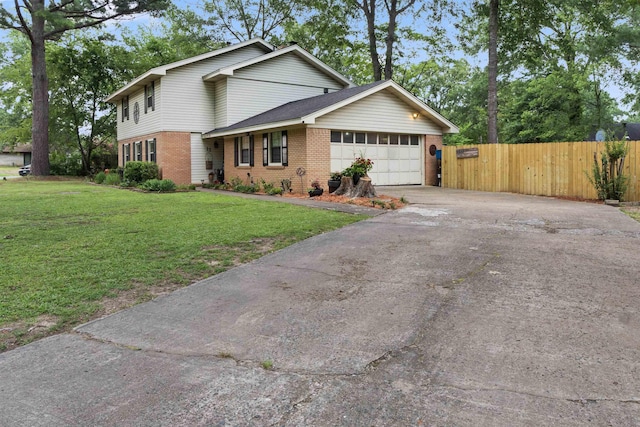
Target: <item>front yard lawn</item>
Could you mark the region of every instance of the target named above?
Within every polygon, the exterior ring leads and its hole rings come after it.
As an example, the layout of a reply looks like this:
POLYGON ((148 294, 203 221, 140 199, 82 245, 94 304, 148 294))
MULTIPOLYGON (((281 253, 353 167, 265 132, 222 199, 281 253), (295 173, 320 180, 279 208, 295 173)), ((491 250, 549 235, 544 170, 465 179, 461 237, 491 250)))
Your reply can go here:
POLYGON ((89 320, 186 285, 314 235, 358 221, 363 217, 278 203, 196 192, 161 194, 135 192, 76 181, 62 182, 22 180, 18 182, 0 181, 0 352, 56 331, 64 330, 89 320))

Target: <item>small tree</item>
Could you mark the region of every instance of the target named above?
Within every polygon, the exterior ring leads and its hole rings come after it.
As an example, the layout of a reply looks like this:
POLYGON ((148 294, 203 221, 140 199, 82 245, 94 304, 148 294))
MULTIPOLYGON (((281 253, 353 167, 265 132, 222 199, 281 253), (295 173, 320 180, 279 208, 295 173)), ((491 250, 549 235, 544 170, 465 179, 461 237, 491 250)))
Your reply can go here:
POLYGON ((590 181, 594 186, 600 200, 612 199, 622 201, 628 185, 628 177, 623 174, 623 170, 625 157, 628 151, 628 146, 625 140, 605 142, 605 149, 601 156, 601 162, 598 161, 597 152, 594 152, 594 161, 591 173, 588 177, 590 181))

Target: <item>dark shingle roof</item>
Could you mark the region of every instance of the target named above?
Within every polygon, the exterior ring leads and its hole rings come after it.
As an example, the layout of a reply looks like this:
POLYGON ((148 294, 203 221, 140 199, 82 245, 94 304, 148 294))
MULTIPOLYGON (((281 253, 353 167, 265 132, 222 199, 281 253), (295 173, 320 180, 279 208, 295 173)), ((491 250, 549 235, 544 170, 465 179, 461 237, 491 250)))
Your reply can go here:
MULTIPOLYGON (((616 123, 608 125, 604 125, 601 127, 607 134, 606 138, 613 136, 619 140, 624 137, 625 133, 629 136, 629 140, 633 141, 640 140, 640 123, 616 123)), ((594 129, 590 134, 587 140, 590 141, 596 141, 596 133, 598 129, 594 129)))
POLYGON ((207 133, 218 132, 224 132, 254 126, 285 121, 303 117, 345 100, 369 89, 385 82, 386 81, 378 81, 370 84, 357 87, 344 89, 338 91, 290 102, 252 117, 236 123, 227 127, 215 129, 207 133))

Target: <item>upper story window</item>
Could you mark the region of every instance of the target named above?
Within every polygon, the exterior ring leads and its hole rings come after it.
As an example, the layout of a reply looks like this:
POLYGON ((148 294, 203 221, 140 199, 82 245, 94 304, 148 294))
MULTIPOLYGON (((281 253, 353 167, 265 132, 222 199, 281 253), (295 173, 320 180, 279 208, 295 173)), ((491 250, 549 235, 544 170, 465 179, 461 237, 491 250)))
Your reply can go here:
POLYGON ((146 161, 152 162, 155 163, 156 161, 156 139, 154 138, 146 140, 146 161))
POLYGON ((122 98, 122 122, 126 121, 124 119, 129 120, 129 98, 130 97, 126 96, 122 98))
POLYGON ((146 114, 149 110, 154 111, 155 109, 155 82, 151 82, 151 84, 149 85, 145 85, 145 95, 144 110, 146 114))
POLYGON ((288 145, 287 137, 288 139, 287 131, 279 131, 277 132, 267 133, 263 134, 263 166, 288 166, 288 145))
POLYGON ((234 140, 234 166, 254 166, 254 139, 253 135, 249 136, 237 137, 234 140))

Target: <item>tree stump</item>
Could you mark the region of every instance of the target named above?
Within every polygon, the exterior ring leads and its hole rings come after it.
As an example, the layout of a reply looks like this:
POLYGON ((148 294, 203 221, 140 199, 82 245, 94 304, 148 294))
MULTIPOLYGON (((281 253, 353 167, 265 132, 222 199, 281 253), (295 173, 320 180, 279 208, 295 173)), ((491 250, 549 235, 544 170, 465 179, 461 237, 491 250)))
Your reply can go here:
POLYGON ((340 187, 332 194, 339 195, 344 195, 351 198, 360 197, 372 198, 377 196, 375 190, 374 186, 372 185, 371 178, 366 176, 360 178, 357 185, 354 185, 352 177, 342 177, 340 187))

